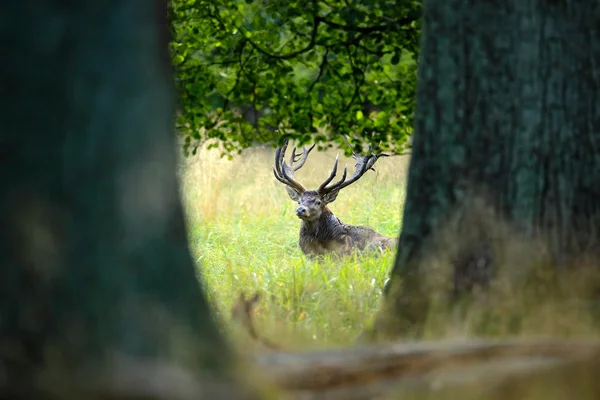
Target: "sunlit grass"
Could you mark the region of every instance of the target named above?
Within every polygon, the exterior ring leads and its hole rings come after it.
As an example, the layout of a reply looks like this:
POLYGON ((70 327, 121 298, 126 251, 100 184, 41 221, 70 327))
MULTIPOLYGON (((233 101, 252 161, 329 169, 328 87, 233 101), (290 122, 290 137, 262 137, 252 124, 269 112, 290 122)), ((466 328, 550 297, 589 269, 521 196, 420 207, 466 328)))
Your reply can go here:
MULTIPOLYGON (((206 289, 217 312, 227 320, 230 306, 240 292, 250 293, 259 290, 264 296, 256 315, 261 330, 266 336, 276 335, 280 343, 296 346, 315 347, 345 344, 354 340, 378 309, 381 292, 394 260, 394 254, 354 256, 338 259, 327 257, 321 260, 311 261, 304 257, 297 245, 300 222, 294 215, 295 204, 288 196, 282 185, 272 175, 273 149, 258 148, 249 150, 231 161, 219 157, 218 151, 201 150, 196 158, 186 160, 181 177, 192 251, 206 284, 206 289)), ((342 191, 330 208, 344 223, 369 226, 386 235, 398 236, 408 157, 381 158, 375 166, 376 172, 369 171, 360 181, 342 191)), ((319 152, 314 150, 304 168, 295 175, 306 187, 316 187, 330 172, 337 151, 319 152)), ((340 163, 347 162, 351 171, 355 161, 340 154, 340 163)))
MULTIPOLYGON (((394 260, 394 254, 351 256, 340 259, 328 257, 314 261, 304 258, 297 244, 300 222, 294 215, 295 204, 272 175, 273 149, 255 148, 230 161, 219 157, 219 151, 201 150, 197 157, 185 160, 180 176, 192 251, 215 312, 227 323, 231 306, 241 292, 250 293, 258 290, 264 295, 255 316, 261 334, 284 346, 292 348, 316 348, 350 344, 370 322, 380 307, 380 297, 394 260)), ((451 250, 462 243, 478 239, 464 234, 464 226, 449 229, 442 249, 422 267, 428 281, 434 282, 429 291, 432 306, 426 318, 425 338, 484 335, 493 336, 535 335, 540 336, 596 336, 598 307, 586 301, 587 284, 597 279, 576 273, 569 277, 548 275, 549 255, 539 251, 498 224, 492 223, 491 228, 498 239, 502 259, 497 261, 498 274, 486 298, 463 307, 449 308, 444 295, 449 292, 451 250)), ((386 235, 398 236, 409 157, 391 157, 378 160, 375 172, 369 172, 358 182, 342 191, 330 208, 344 223, 367 225, 386 235)), ((295 175, 306 186, 315 188, 329 173, 337 151, 313 152, 303 169, 295 175)), ((354 161, 341 156, 341 162, 353 167, 354 161)), ((477 216, 471 216, 472 224, 481 223, 477 216)))

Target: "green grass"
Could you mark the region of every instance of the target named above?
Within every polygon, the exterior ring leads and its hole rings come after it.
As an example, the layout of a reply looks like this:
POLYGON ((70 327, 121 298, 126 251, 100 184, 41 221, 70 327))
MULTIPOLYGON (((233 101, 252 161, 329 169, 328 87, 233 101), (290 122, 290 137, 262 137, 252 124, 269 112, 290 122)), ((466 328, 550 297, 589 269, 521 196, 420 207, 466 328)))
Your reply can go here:
MULTIPOLYGON (((394 254, 388 253, 378 257, 368 254, 311 261, 304 257, 297 245, 300 222, 294 215, 295 204, 288 196, 283 186, 272 176, 273 150, 256 148, 230 161, 220 157, 217 151, 202 150, 197 157, 185 160, 181 173, 182 190, 192 251, 211 303, 226 328, 230 327, 230 308, 241 292, 248 294, 258 290, 264 295, 254 317, 260 334, 288 348, 322 348, 350 344, 372 320, 379 308, 382 289, 394 262, 394 254)), ((549 252, 540 250, 512 233, 510 228, 497 221, 485 221, 487 216, 470 207, 467 226, 449 225, 441 250, 432 255, 422 267, 432 302, 426 322, 423 338, 466 336, 494 336, 537 335, 561 337, 598 336, 600 309, 585 300, 598 292, 597 262, 592 260, 592 276, 577 273, 558 277, 552 270, 549 252), (500 263, 497 277, 485 300, 450 309, 444 295, 448 290, 451 253, 463 243, 476 241, 478 237, 465 234, 470 226, 487 225, 498 239, 500 263)), ((401 226, 401 215, 408 162, 408 157, 382 158, 376 166, 377 173, 369 172, 358 182, 342 191, 330 208, 344 223, 368 225, 386 235, 397 236, 401 226)), ((295 176, 306 186, 314 188, 329 174, 336 152, 315 153, 295 176)), ((342 157, 340 161, 354 167, 353 161, 342 157)))
MULTIPOLYGON (((310 348, 346 344, 353 341, 377 311, 383 286, 394 260, 394 254, 388 253, 378 257, 369 254, 338 259, 329 257, 315 261, 305 258, 297 245, 300 222, 294 215, 295 204, 288 196, 282 184, 276 181, 272 174, 273 150, 251 149, 230 161, 220 157, 217 151, 202 150, 197 157, 186 160, 180 176, 192 251, 205 284, 206 290, 217 314, 224 321, 228 321, 231 304, 241 292, 250 293, 258 290, 264 295, 256 314, 256 320, 262 334, 288 346, 310 348)), ((343 221, 350 224, 369 226, 388 236, 397 236, 399 232, 405 178, 408 162, 408 157, 392 157, 379 160, 375 168, 377 173, 369 172, 358 182, 342 191, 330 208, 343 221)), ((335 158, 336 151, 320 152, 314 151, 303 169, 295 175, 305 186, 316 187, 328 174, 335 158)), ((347 162, 351 171, 355 163, 341 155, 341 163, 347 162)))

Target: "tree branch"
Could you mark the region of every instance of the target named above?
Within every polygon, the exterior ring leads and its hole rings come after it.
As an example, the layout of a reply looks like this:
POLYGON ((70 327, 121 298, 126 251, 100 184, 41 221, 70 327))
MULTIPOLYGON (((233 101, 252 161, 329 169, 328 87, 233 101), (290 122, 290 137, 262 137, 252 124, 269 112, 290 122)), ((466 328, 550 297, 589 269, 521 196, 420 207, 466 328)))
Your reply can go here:
MULTIPOLYGON (((244 61, 243 56, 244 49, 248 42, 247 40, 243 40, 238 46, 240 47, 237 49, 238 61, 240 68, 233 86, 227 93, 224 100, 223 109, 223 113, 228 109, 230 102, 229 96, 232 94, 239 84, 242 76, 243 76, 245 66, 252 55, 254 49, 252 49, 244 61)), ((215 119, 208 129, 214 128, 221 120, 221 116, 217 115, 215 119)))
POLYGON ((363 33, 367 34, 377 32, 381 32, 391 30, 397 30, 399 26, 407 25, 418 20, 418 18, 412 17, 406 17, 399 19, 395 20, 391 20, 389 24, 369 26, 364 27, 362 26, 344 24, 340 24, 324 18, 321 18, 321 22, 325 24, 334 28, 348 32, 356 32, 363 33))
POLYGON ((365 80, 365 73, 363 69, 357 67, 354 62, 352 54, 349 47, 346 48, 347 52, 349 61, 352 69, 352 73, 354 85, 354 89, 353 96, 344 108, 344 112, 350 111, 350 108, 356 99, 360 97, 360 89, 365 80), (357 77, 356 70, 360 70, 361 72, 360 78, 358 80, 357 77))
POLYGON ((326 50, 323 56, 322 57, 321 62, 319 66, 319 70, 318 74, 316 78, 311 84, 309 87, 309 92, 311 92, 316 84, 322 77, 324 73, 327 63, 327 58, 329 54, 329 50, 327 47, 326 50))
POLYGON ((318 10, 317 1, 313 0, 313 23, 310 40, 308 44, 304 48, 285 54, 277 54, 271 53, 266 50, 258 45, 248 38, 246 38, 251 46, 257 51, 261 54, 269 58, 281 60, 287 60, 292 59, 298 56, 311 50, 315 47, 317 36, 318 29, 320 25, 323 20, 318 14, 318 10))
POLYGON ((352 32, 367 33, 365 34, 376 32, 387 31, 390 27, 390 25, 380 25, 364 27, 352 25, 340 24, 334 22, 326 19, 322 19, 322 22, 327 25, 340 30, 348 32, 352 32))

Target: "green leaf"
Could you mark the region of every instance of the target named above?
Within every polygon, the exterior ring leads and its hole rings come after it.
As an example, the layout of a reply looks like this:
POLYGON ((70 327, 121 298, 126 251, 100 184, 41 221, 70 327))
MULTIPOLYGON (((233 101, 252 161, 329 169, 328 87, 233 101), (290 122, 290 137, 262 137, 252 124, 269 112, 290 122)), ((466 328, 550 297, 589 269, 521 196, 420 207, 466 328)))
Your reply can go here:
POLYGON ((176 55, 173 60, 174 65, 178 65, 184 62, 184 57, 180 55, 176 55))
MULTIPOLYGON (((420 25, 413 29, 400 26, 381 32, 360 34, 325 24, 318 30, 314 46, 311 41, 314 13, 305 0, 271 0, 267 2, 231 0, 171 0, 172 39, 170 47, 179 99, 177 126, 184 138, 191 138, 190 153, 194 144, 210 138, 220 141, 219 147, 232 154, 252 145, 277 141, 283 131, 292 139, 325 144, 339 138, 334 132, 359 135, 362 130, 376 130, 377 134, 363 133, 360 140, 377 147, 397 148, 396 144, 405 142, 412 126, 420 25), (380 111, 367 117, 356 107, 364 101, 377 106, 380 111), (214 127, 216 117, 220 123, 214 127)), ((421 2, 389 0, 355 0, 352 10, 342 1, 319 2, 319 13, 327 13, 335 24, 365 28, 388 24, 390 6, 400 15, 421 15, 421 2)))

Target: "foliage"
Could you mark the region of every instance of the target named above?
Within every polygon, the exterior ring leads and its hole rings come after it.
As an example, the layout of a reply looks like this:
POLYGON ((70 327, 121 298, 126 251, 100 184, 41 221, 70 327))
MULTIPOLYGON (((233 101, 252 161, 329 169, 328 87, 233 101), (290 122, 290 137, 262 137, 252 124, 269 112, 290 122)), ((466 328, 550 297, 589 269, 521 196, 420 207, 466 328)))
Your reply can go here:
POLYGON ((256 144, 280 140, 282 136, 293 137, 303 143, 314 141, 327 146, 334 142, 343 143, 341 135, 348 134, 357 150, 361 136, 377 149, 401 152, 411 131, 416 74, 421 1, 410 0, 173 0, 169 8, 173 34, 171 46, 180 103, 177 125, 184 138, 185 153, 208 139, 219 139, 228 154, 256 144))

